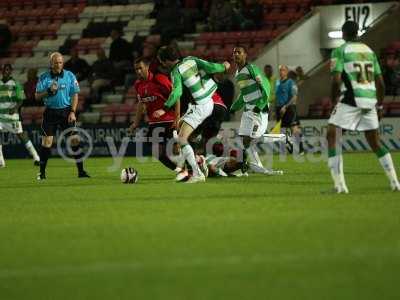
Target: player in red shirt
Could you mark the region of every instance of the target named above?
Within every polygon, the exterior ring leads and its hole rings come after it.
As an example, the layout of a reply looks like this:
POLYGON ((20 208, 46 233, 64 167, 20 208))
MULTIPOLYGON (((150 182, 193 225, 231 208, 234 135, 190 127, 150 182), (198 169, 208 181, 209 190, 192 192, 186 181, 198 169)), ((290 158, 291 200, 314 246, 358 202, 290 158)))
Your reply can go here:
POLYGON ((221 124, 226 120, 227 112, 227 108, 221 96, 216 92, 212 95, 213 104, 214 102, 214 107, 211 115, 207 118, 201 124, 192 134, 190 138, 192 144, 201 134, 201 139, 198 144, 196 148, 196 154, 205 154, 207 142, 211 139, 217 136, 221 128, 221 124))
POLYGON ((138 127, 146 112, 147 120, 149 127, 149 137, 153 136, 153 131, 157 128, 161 128, 164 130, 159 134, 163 141, 159 145, 159 155, 158 159, 168 168, 172 170, 176 170, 176 164, 171 161, 167 154, 166 147, 169 140, 173 138, 173 130, 176 129, 180 116, 180 111, 179 100, 175 106, 175 110, 168 111, 165 114, 158 118, 154 116, 154 112, 163 108, 166 100, 167 100, 172 89, 172 84, 168 76, 160 73, 154 74, 149 70, 150 62, 145 58, 139 58, 135 60, 134 67, 138 78, 135 83, 134 86, 137 93, 138 102, 135 119, 130 128, 131 132, 134 132, 138 127))

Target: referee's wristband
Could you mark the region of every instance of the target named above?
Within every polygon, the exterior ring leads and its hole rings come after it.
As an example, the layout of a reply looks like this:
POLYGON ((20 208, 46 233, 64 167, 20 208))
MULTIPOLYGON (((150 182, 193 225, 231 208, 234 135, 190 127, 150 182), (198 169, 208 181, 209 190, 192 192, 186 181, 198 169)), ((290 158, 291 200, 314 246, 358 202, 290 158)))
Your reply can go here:
POLYGON ((70 113, 74 113, 75 115, 76 111, 72 109, 71 108, 70 113))

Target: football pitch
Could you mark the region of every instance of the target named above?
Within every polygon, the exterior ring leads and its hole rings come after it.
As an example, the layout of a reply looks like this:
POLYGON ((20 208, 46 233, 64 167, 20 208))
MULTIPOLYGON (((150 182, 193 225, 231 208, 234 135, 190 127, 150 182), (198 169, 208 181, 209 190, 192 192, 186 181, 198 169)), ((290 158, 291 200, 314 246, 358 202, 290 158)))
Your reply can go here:
MULTIPOLYGON (((285 175, 272 177, 254 175, 244 178, 210 179, 205 183, 192 185, 173 182, 174 175, 157 162, 138 163, 132 158, 125 158, 123 166, 134 166, 139 172, 139 183, 126 186, 119 181, 119 171, 109 172, 110 158, 89 159, 86 164, 92 179, 77 179, 75 166, 60 159, 50 159, 46 182, 36 182, 35 176, 37 171, 30 160, 7 160, 7 167, 0 170, 0 299, 283 299, 400 299, 400 193, 393 193, 374 154, 344 154, 345 173, 351 195, 321 195, 332 186, 326 163, 298 163, 291 158, 285 162, 277 161, 274 167, 285 170, 285 175)), ((393 153, 396 168, 400 171, 400 153, 393 153)))

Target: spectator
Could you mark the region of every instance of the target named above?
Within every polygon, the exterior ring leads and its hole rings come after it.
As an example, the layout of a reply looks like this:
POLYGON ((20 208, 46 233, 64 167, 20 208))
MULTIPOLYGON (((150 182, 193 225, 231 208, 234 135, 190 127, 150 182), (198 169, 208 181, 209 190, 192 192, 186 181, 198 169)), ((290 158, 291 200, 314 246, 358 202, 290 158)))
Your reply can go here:
POLYGON ((4 24, 0 23, 0 57, 6 56, 5 55, 12 40, 12 34, 7 24, 4 24))
POLYGON ((296 73, 297 77, 296 76, 297 84, 300 85, 304 82, 304 81, 308 79, 308 77, 304 72, 303 68, 300 66, 299 65, 296 69, 296 73))
POLYGON ((397 55, 389 55, 385 58, 384 62, 383 75, 384 80, 386 89, 385 90, 385 94, 388 95, 395 96, 400 94, 400 81, 399 58, 399 54, 395 54, 397 55))
POLYGON ((210 31, 230 31, 232 27, 232 17, 234 13, 231 4, 228 0, 214 0, 211 5, 209 19, 210 31))
POLYGON ((263 5, 261 4, 256 0, 249 0, 244 7, 243 12, 243 16, 246 20, 248 25, 246 29, 249 30, 261 29, 263 20, 263 5))
POLYGON ((298 80, 297 73, 294 71, 292 70, 291 69, 288 73, 287 77, 297 83, 297 78, 298 80))
POLYGON ((276 83, 277 81, 276 76, 273 75, 273 68, 272 66, 267 64, 267 65, 264 66, 264 73, 267 79, 269 80, 271 88, 271 93, 270 104, 271 102, 274 106, 275 105, 276 95, 276 83))
POLYGON ((230 2, 232 9, 233 14, 232 15, 232 30, 247 30, 247 29, 252 27, 251 22, 244 17, 243 12, 243 4, 241 0, 231 0, 230 2))
POLYGON ((32 68, 27 70, 27 80, 24 84, 24 87, 25 99, 23 103, 23 106, 40 106, 44 105, 42 100, 39 101, 35 100, 36 84, 37 86, 38 78, 38 71, 36 68, 32 68))
POLYGON ((132 45, 122 37, 122 33, 121 30, 113 29, 111 32, 111 36, 112 42, 110 46, 110 50, 109 57, 110 61, 113 63, 116 77, 116 82, 121 84, 124 82, 125 74, 128 73, 133 73, 133 71, 131 63, 133 59, 132 50, 132 45))
POLYGON ((157 33, 161 35, 164 41, 163 44, 168 44, 170 40, 180 37, 183 33, 183 16, 182 11, 180 6, 176 0, 165 0, 164 4, 158 11, 156 19, 156 23, 152 30, 153 33, 157 33))
POLYGON ((199 0, 184 0, 186 1, 181 1, 182 3, 183 11, 182 9, 183 15, 182 14, 183 20, 183 29, 185 33, 191 33, 196 32, 196 22, 199 21, 203 20, 203 17, 200 9, 200 5, 201 1, 199 0))
POLYGON ((143 53, 143 45, 145 41, 146 37, 145 36, 141 36, 136 32, 135 36, 133 38, 131 46, 132 48, 132 55, 134 58, 141 57, 143 53))
POLYGON ((202 0, 204 1, 199 1, 199 5, 198 6, 200 13, 200 20, 206 22, 209 15, 211 4, 212 1, 210 0, 202 0))
POLYGON ((106 88, 111 88, 113 83, 112 80, 114 76, 114 68, 112 62, 107 58, 104 49, 97 49, 97 60, 93 64, 92 69, 93 73, 91 81, 91 103, 99 103, 101 100, 101 94, 106 88))
POLYGON ((70 52, 71 58, 65 63, 64 67, 65 69, 70 71, 75 74, 77 80, 80 82, 87 79, 90 75, 91 69, 87 61, 79 57, 79 54, 76 48, 72 48, 70 52))
POLYGON ((128 61, 129 65, 133 58, 132 55, 132 49, 131 44, 122 37, 122 33, 121 30, 113 29, 111 32, 110 37, 111 35, 112 42, 110 46, 110 51, 109 58, 112 62, 118 66, 118 63, 124 63, 128 61))

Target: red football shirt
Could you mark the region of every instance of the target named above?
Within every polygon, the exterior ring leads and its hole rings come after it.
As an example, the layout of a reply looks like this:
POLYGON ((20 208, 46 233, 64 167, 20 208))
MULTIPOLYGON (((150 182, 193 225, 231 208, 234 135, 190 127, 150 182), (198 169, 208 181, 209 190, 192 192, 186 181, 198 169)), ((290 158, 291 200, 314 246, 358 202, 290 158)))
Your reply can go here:
POLYGON ((223 101, 222 97, 216 92, 215 92, 212 97, 213 103, 219 105, 223 106, 223 107, 227 108, 224 102, 223 101))
POLYGON ((169 122, 173 122, 175 119, 175 114, 174 110, 167 111, 164 115, 159 118, 154 118, 153 113, 157 110, 164 109, 164 104, 166 100, 167 100, 172 89, 172 84, 168 76, 159 73, 155 75, 149 71, 149 75, 147 80, 137 80, 134 85, 137 95, 138 101, 139 101, 145 104, 149 124, 169 122))

